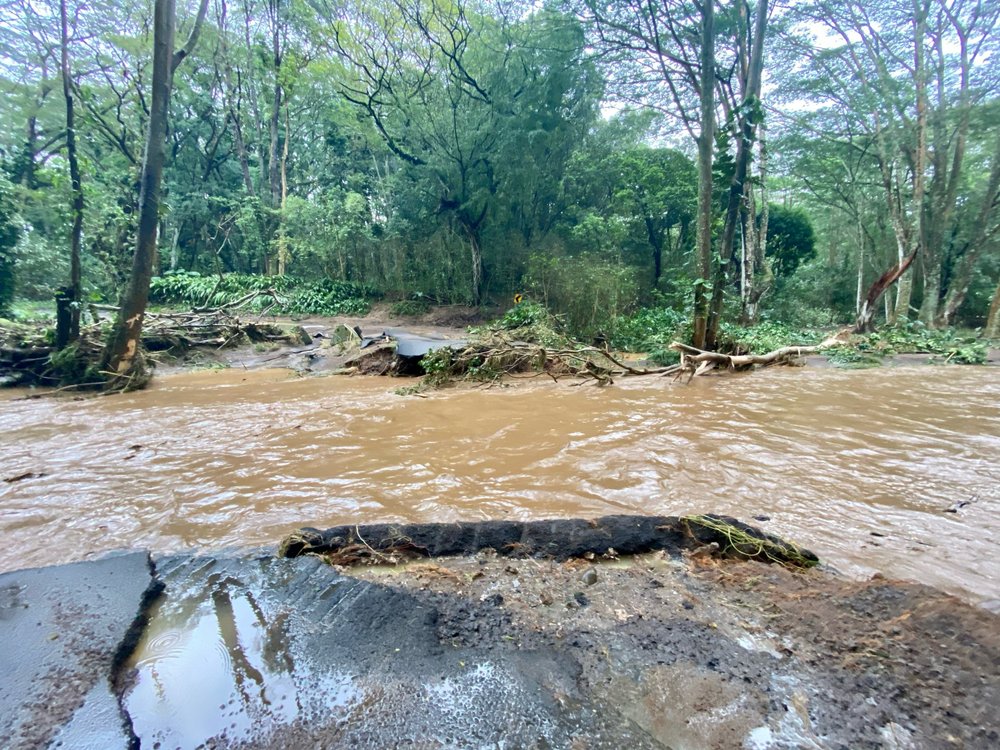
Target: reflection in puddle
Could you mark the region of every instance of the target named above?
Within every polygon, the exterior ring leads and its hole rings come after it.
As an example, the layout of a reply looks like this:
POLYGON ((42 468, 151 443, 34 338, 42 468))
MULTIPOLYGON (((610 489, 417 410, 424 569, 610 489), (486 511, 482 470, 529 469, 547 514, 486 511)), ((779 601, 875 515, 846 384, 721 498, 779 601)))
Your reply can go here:
POLYGON ((314 716, 320 709, 326 715, 359 702, 350 674, 337 671, 317 674, 306 664, 293 665, 285 634, 286 612, 266 612, 247 590, 235 582, 211 576, 204 595, 162 599, 151 614, 150 622, 128 666, 135 669, 132 683, 123 700, 143 747, 197 747, 215 738, 224 745, 270 735, 277 727, 314 716))

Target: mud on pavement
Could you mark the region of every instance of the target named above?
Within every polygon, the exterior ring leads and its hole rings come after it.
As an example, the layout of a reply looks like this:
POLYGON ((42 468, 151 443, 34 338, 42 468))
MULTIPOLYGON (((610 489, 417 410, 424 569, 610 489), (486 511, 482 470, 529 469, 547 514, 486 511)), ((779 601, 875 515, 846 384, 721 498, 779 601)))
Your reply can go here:
MULTIPOLYGON (((113 719, 131 735, 101 747, 212 748, 480 748, 886 748, 993 747, 1000 741, 1000 617, 927 587, 880 580, 848 582, 822 569, 795 570, 779 565, 723 558, 721 544, 688 539, 629 556, 588 550, 568 559, 504 556, 491 547, 460 557, 432 557, 391 564, 340 566, 315 553, 287 560, 270 554, 221 556, 178 555, 156 558, 152 585, 144 566, 136 564, 134 594, 164 587, 156 602, 136 603, 144 629, 127 661, 101 661, 123 713, 113 719)), ((27 577, 14 572, 4 579, 17 617, 38 618, 24 594, 27 577)), ((31 746, 46 746, 65 736, 66 710, 49 726, 35 727, 31 746)), ((92 621, 86 612, 61 625, 60 642, 75 643, 69 632, 92 621)), ((379 538, 372 526, 359 526, 354 533, 370 544, 379 538)), ((29 572, 33 581, 66 567, 29 572)), ((442 538, 440 528, 428 530, 425 539, 442 538)), ((327 541, 345 534, 318 532, 327 541)))

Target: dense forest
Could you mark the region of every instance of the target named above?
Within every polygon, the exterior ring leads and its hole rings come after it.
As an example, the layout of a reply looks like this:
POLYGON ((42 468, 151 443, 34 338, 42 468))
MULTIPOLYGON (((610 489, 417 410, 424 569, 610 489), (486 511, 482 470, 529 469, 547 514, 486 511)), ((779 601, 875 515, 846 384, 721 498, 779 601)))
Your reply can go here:
POLYGON ((928 329, 961 325, 997 337, 1000 312, 1000 4, 973 0, 804 0, 800 2, 571 0, 541 4, 502 0, 266 0, 142 1, 4 0, 0 25, 0 306, 6 314, 29 314, 31 300, 113 303, 152 286, 153 301, 197 303, 265 285, 284 294, 290 312, 357 313, 359 300, 381 299, 404 304, 502 304, 519 292, 564 316, 577 334, 591 336, 642 316, 649 326, 684 327, 695 346, 715 348, 721 326, 774 320, 797 326, 917 324, 928 329), (145 274, 137 259, 145 241, 152 249, 145 274))

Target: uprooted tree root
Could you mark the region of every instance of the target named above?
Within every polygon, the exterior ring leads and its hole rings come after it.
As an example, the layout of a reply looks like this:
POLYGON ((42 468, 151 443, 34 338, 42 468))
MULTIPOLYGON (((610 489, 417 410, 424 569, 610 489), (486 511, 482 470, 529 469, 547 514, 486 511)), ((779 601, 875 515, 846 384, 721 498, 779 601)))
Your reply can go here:
POLYGON ((765 533, 760 530, 731 518, 711 514, 687 516, 681 518, 687 533, 694 539, 703 544, 717 544, 721 555, 777 563, 791 567, 802 568, 813 567, 819 563, 818 557, 810 551, 801 548, 779 537, 765 533))
MULTIPOLYGON (((849 331, 843 331, 816 346, 789 346, 761 355, 749 354, 735 355, 706 351, 676 341, 669 347, 680 353, 679 364, 660 367, 643 367, 631 364, 610 349, 583 345, 566 334, 557 318, 547 314, 534 317, 524 325, 513 327, 500 324, 473 331, 470 341, 462 348, 443 348, 426 355, 420 363, 427 374, 420 387, 439 387, 455 381, 496 382, 505 377, 548 376, 555 380, 568 376, 601 386, 613 384, 616 377, 656 375, 693 378, 713 370, 737 371, 780 364, 791 364, 810 354, 814 354, 842 343, 849 331)), ((392 372, 384 359, 379 361, 379 372, 392 372)))
POLYGON ((599 386, 611 385, 618 376, 663 374, 671 372, 675 367, 642 368, 629 365, 608 350, 590 346, 573 345, 569 339, 549 345, 521 339, 516 330, 509 332, 493 331, 459 349, 439 349, 426 356, 423 361, 426 385, 439 386, 455 380, 497 381, 506 376, 543 375, 557 381, 562 377, 573 377, 592 382, 599 386))

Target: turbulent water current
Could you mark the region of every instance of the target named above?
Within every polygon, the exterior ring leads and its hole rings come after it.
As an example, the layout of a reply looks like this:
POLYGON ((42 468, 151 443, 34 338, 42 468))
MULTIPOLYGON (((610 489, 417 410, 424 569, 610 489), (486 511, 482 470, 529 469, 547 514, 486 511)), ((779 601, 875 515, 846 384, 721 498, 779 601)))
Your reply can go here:
POLYGON ((1000 368, 923 367, 849 371, 824 368, 778 368, 742 376, 702 377, 689 384, 653 377, 624 380, 608 388, 525 380, 511 387, 444 390, 421 397, 395 395, 398 379, 334 377, 298 378, 284 370, 206 371, 162 377, 147 391, 112 398, 0 400, 0 545, 0 571, 89 558, 117 548, 147 547, 159 551, 270 545, 296 527, 384 521, 405 521, 718 512, 736 516, 814 549, 827 563, 849 575, 883 574, 926 582, 975 600, 1000 599, 1000 368))

